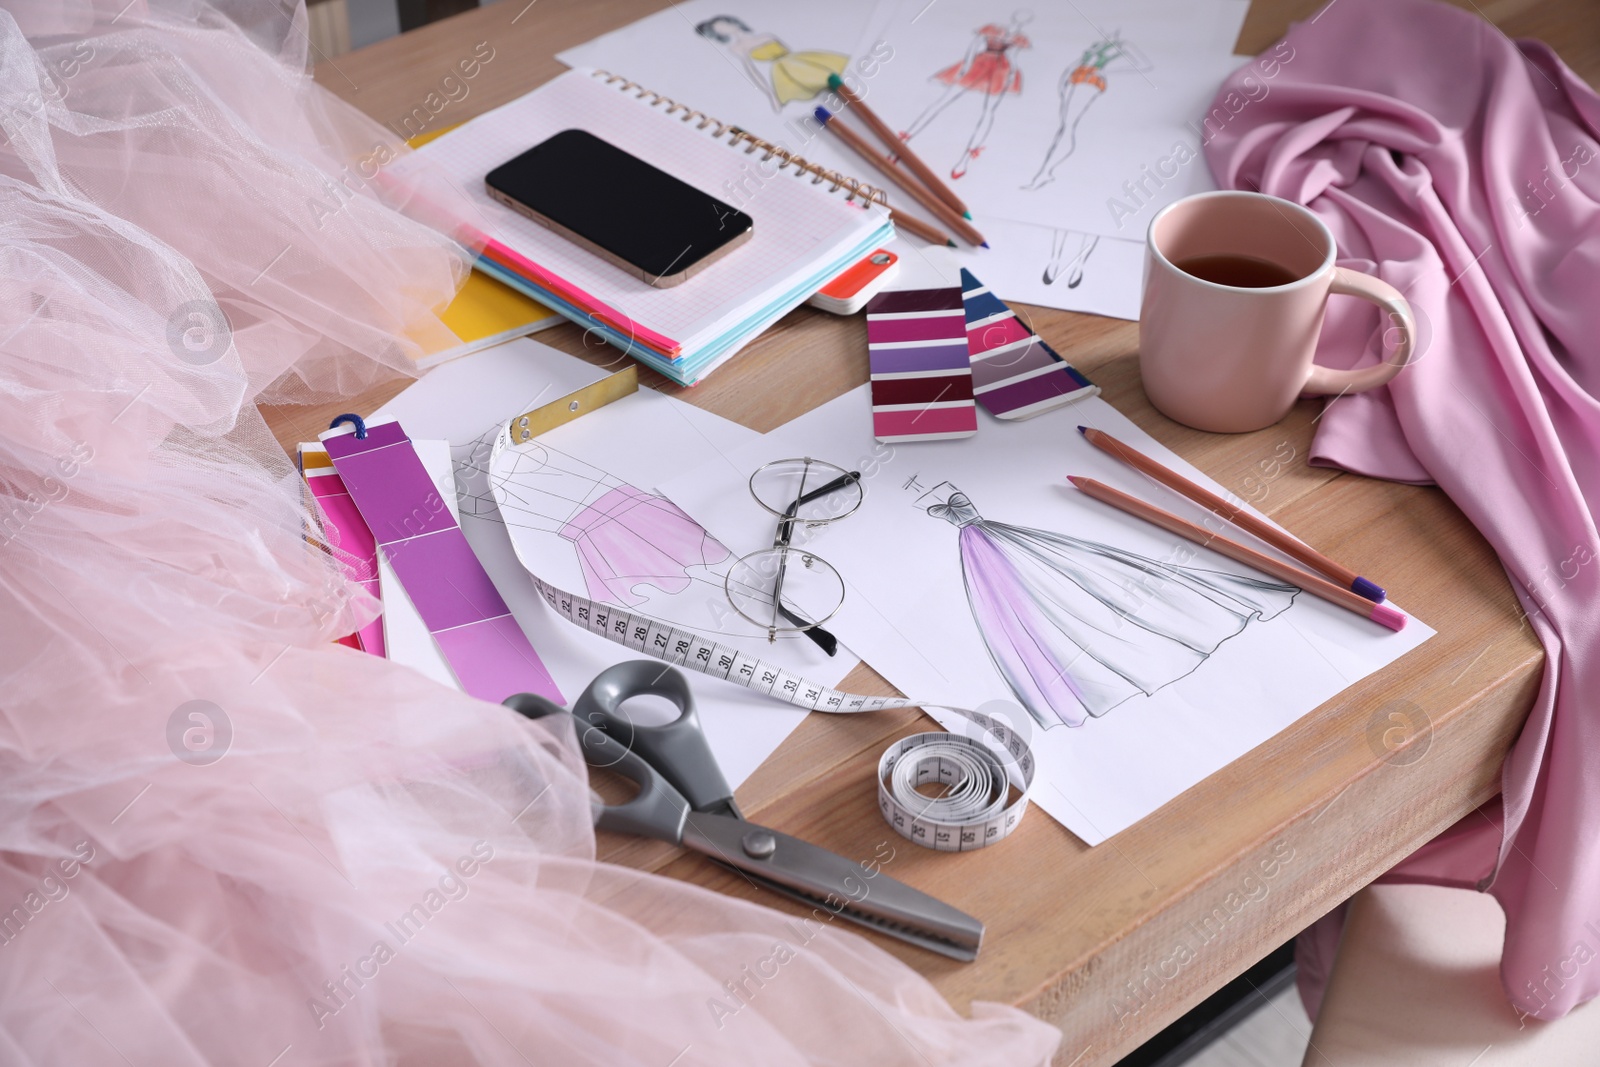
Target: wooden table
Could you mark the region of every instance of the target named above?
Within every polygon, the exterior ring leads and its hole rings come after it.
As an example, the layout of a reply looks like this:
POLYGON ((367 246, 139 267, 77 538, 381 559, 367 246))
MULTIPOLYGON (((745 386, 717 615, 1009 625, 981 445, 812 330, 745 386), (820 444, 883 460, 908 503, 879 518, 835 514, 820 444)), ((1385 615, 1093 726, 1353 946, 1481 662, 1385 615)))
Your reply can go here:
MULTIPOLYGON (((1001 848, 968 855, 935 854, 901 843, 890 873, 984 919, 989 929, 981 959, 964 966, 874 935, 874 940, 928 977, 962 1011, 975 999, 1015 1004, 1060 1027, 1064 1035, 1058 1064, 1089 1067, 1114 1061, 1432 837, 1496 794, 1500 763, 1528 711, 1544 660, 1502 569, 1486 544, 1443 493, 1309 467, 1304 464, 1320 402, 1302 402, 1281 425, 1246 436, 1212 436, 1175 424, 1152 410, 1139 384, 1134 323, 1028 307, 1035 328, 1102 386, 1107 399, 1166 445, 1324 551, 1386 584, 1395 600, 1440 630, 1433 640, 1352 688, 1128 830, 1092 850, 1038 811, 1001 848)), ((662 6, 648 0, 508 0, 340 57, 316 70, 319 82, 387 125, 456 123, 510 100, 560 72, 553 54, 662 6), (494 50, 465 95, 431 116, 428 95, 482 41, 494 50)), ((928 725, 915 711, 838 719, 812 715, 738 793, 749 816, 849 855, 866 855, 888 834, 874 803, 876 757, 893 738, 928 725)), ((648 371, 648 383, 759 431, 769 430, 867 380, 864 323, 803 308, 791 314, 702 386, 680 391, 648 371)), ((1600 29, 1583 0, 1485 0, 1481 8, 1513 36, 1543 36, 1591 82, 1600 70, 1600 29)), ((601 856, 785 907, 701 859, 647 843, 602 838, 601 856)), ((1258 53, 1318 4, 1256 0, 1236 51, 1258 53)), ((289 447, 325 426, 334 409, 283 409, 268 413, 280 440, 289 447)), ((564 323, 538 340, 584 356, 580 330, 564 323)), ((863 665, 846 682, 855 692, 888 692, 885 682, 863 665)), ((370 411, 403 386, 398 382, 337 407, 370 411)))

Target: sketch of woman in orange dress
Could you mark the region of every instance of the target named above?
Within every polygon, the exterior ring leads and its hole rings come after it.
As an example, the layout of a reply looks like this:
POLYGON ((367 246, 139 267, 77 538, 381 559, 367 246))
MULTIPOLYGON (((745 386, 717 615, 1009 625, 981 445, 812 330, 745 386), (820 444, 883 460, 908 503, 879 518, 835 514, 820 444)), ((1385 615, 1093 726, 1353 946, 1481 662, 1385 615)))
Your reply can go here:
POLYGON ((1053 181, 1056 169, 1073 154, 1077 145, 1077 128, 1087 111, 1107 90, 1106 69, 1120 67, 1137 70, 1148 70, 1150 65, 1114 32, 1109 38, 1091 44, 1075 64, 1069 65, 1063 72, 1058 87, 1060 98, 1059 123, 1039 170, 1024 189, 1035 190, 1053 181))
POLYGON ((694 28, 699 35, 722 45, 734 56, 750 81, 766 96, 776 112, 789 102, 813 100, 828 89, 828 79, 831 74, 843 75, 849 60, 846 55, 832 52, 814 51, 793 52, 773 34, 755 32, 739 18, 723 15, 701 22, 694 28), (769 65, 764 72, 761 64, 769 65))
POLYGON ((982 103, 976 124, 961 156, 949 172, 952 179, 960 179, 984 149, 1000 103, 1007 95, 1018 94, 1022 89, 1022 75, 1015 62, 1014 53, 1031 47, 1031 42, 1020 30, 1031 18, 1031 12, 1014 12, 1010 25, 986 24, 977 30, 963 60, 936 73, 932 79, 945 86, 940 94, 899 137, 908 142, 922 131, 954 101, 974 91, 980 94, 982 103))

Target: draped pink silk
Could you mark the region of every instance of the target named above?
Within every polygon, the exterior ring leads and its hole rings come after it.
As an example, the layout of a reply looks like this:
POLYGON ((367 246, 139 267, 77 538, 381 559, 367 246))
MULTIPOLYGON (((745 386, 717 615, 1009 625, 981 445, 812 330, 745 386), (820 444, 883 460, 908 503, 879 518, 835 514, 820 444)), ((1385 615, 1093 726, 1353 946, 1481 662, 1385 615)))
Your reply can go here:
MULTIPOLYGON (((1489 889, 1508 913, 1501 979, 1512 1006, 1535 1017, 1555 1018, 1600 992, 1600 949, 1600 775, 1600 547, 1595 518, 1600 479, 1600 99, 1541 42, 1510 40, 1478 15, 1429 0, 1337 0, 1289 31, 1274 66, 1247 65, 1222 85, 1205 128, 1206 156, 1221 186, 1266 192, 1309 206, 1333 227, 1343 266, 1376 274, 1406 293, 1421 323, 1421 356, 1386 389, 1330 401, 1316 436, 1311 462, 1398 481, 1438 484, 1496 550, 1548 659, 1532 712, 1503 769, 1503 811, 1477 813, 1397 867, 1390 877, 1489 889)), ((1378 360, 1388 325, 1357 300, 1333 297, 1318 362, 1349 367, 1378 360)), ((1425 707, 1428 694, 1398 692, 1425 707)), ((1448 634, 1450 618, 1428 620, 1448 634)))

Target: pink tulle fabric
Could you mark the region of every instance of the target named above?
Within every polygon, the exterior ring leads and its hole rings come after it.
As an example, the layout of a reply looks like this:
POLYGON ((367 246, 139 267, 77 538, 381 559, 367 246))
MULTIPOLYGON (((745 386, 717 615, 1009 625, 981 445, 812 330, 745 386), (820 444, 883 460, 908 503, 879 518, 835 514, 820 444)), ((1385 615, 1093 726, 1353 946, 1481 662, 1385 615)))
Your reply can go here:
POLYGON ((466 269, 464 250, 402 216, 359 180, 365 160, 402 150, 387 133, 315 88, 305 73, 305 13, 273 3, 47 3, 0 10, 0 362, 0 1064, 542 1065, 1043 1063, 1059 1034, 1010 1007, 979 1005, 963 1020, 913 971, 859 936, 682 884, 595 862, 586 775, 571 737, 426 681, 416 673, 333 643, 371 618, 376 605, 349 585, 319 529, 309 494, 255 408, 258 401, 330 400, 406 367, 466 269))
POLYGON ((597 601, 632 607, 647 599, 633 591, 636 585, 651 585, 670 595, 684 591, 692 583, 687 567, 715 565, 731 554, 696 522, 669 500, 628 485, 621 485, 582 507, 557 533, 575 545, 589 597, 597 601))
MULTIPOLYGON (((1331 401, 1317 431, 1312 460, 1379 477, 1440 485, 1494 547, 1548 656, 1542 686, 1502 774, 1503 802, 1475 813, 1393 871, 1390 878, 1490 889, 1508 915, 1501 979, 1516 1010, 1551 1019, 1600 994, 1600 967, 1582 965, 1600 949, 1600 863, 1595 848, 1600 811, 1600 357, 1600 98, 1538 41, 1513 42, 1477 14, 1428 0, 1338 0, 1289 32, 1270 80, 1255 63, 1230 77, 1217 98, 1206 154, 1222 186, 1261 190, 1311 206, 1335 231, 1343 265, 1384 278, 1408 296, 1422 327, 1418 360, 1383 390, 1331 401)), ((1334 299, 1318 360, 1336 366, 1375 361, 1391 338, 1364 304, 1334 299)), ((1323 928, 1305 944, 1325 952, 1335 939, 1323 928)))

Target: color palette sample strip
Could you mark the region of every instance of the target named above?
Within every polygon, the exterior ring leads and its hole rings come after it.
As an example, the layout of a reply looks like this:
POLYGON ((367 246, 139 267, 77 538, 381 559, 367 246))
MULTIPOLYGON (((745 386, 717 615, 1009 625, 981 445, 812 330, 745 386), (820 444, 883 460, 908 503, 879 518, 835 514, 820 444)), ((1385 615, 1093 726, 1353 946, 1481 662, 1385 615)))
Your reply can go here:
POLYGON ((951 288, 889 291, 874 297, 866 307, 872 402, 875 438, 885 442, 949 439, 971 436, 977 429, 972 370, 961 289, 951 288))
POLYGON ((323 437, 323 442, 345 487, 462 687, 473 696, 498 703, 514 693, 530 692, 564 704, 559 689, 480 563, 401 426, 389 423, 370 427, 364 439, 352 433, 323 437))
POLYGON ((961 271, 966 336, 976 400, 995 417, 1003 419, 1024 419, 1056 408, 1082 397, 1097 395, 1099 389, 1056 353, 1046 342, 1018 319, 1014 312, 966 269, 961 271))

